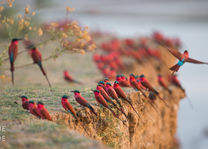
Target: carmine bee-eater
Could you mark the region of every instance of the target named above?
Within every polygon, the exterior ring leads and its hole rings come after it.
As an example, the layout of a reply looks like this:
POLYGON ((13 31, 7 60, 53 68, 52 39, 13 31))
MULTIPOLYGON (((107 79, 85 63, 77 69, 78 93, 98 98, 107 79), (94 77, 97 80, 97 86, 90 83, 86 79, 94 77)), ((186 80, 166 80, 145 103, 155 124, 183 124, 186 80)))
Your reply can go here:
POLYGON ((37 48, 33 47, 31 51, 32 54, 31 54, 34 64, 37 64, 40 68, 48 83, 51 88, 51 85, 48 78, 46 73, 42 65, 42 56, 40 52, 37 48))
POLYGON ((29 99, 25 96, 21 96, 22 102, 22 107, 27 110, 29 110, 29 99))
POLYGON ((174 71, 173 72, 173 73, 178 71, 181 66, 186 62, 197 64, 208 64, 207 62, 204 62, 190 58, 189 59, 189 54, 187 50, 185 50, 183 54, 176 50, 172 49, 171 49, 167 47, 168 51, 179 60, 178 63, 171 67, 170 70, 174 71))
POLYGON ((119 98, 120 98, 128 102, 132 108, 138 116, 140 118, 139 114, 137 112, 133 106, 131 102, 127 97, 125 93, 119 85, 119 82, 117 81, 115 81, 113 87, 117 94, 119 98))
POLYGON ((72 78, 72 77, 67 70, 64 70, 64 74, 63 72, 64 76, 64 79, 69 82, 74 83, 76 83, 80 84, 82 83, 78 81, 72 78))
POLYGON ((142 96, 147 97, 143 91, 142 92, 143 87, 136 81, 134 74, 130 74, 130 76, 129 80, 130 84, 132 87, 133 88, 137 91, 139 91, 144 95, 142 96))
POLYGON ((160 96, 158 91, 152 87, 152 86, 149 82, 144 76, 143 74, 141 75, 140 76, 140 80, 142 85, 148 89, 156 94, 159 98, 160 99, 162 100, 167 107, 169 107, 169 106, 160 96))
POLYGON ((102 86, 105 91, 107 92, 106 83, 105 85, 104 81, 99 81, 99 83, 98 84, 102 86))
POLYGON ((177 77, 178 76, 174 74, 174 75, 169 76, 171 77, 171 80, 172 84, 178 87, 184 92, 185 92, 185 90, 182 86, 180 82, 177 77))
POLYGON ((68 100, 68 96, 64 95, 61 100, 62 105, 65 110, 71 114, 72 114, 72 115, 76 120, 77 116, 76 118, 76 113, 73 107, 69 102, 68 100))
POLYGON ((158 82, 160 85, 161 86, 171 94, 172 94, 172 92, 169 88, 167 84, 165 82, 161 74, 159 74, 158 77, 158 82))
POLYGON ((9 56, 10 64, 10 69, 12 76, 12 83, 14 86, 14 71, 15 67, 14 69, 14 63, 16 59, 18 52, 18 41, 22 39, 15 38, 13 39, 12 40, 10 44, 8 52, 9 56))
POLYGON ((35 102, 33 101, 29 101, 29 109, 30 113, 39 118, 41 117, 38 113, 37 106, 35 102))
POLYGON ((116 77, 116 81, 118 81, 120 86, 123 87, 129 87, 130 85, 128 81, 128 79, 126 79, 124 75, 117 75, 116 77))
POLYGON ((52 119, 48 111, 45 107, 43 103, 42 102, 38 102, 37 109, 38 114, 40 115, 41 119, 46 119, 50 121, 52 121, 52 119))
POLYGON ((104 98, 106 101, 110 103, 118 109, 117 105, 112 101, 110 96, 108 94, 99 83, 96 88, 96 89, 100 91, 100 93, 104 98))
POLYGON ((124 121, 119 118, 107 103, 103 96, 101 94, 99 90, 93 90, 95 97, 96 101, 103 106, 111 111, 114 116, 115 117, 122 121, 124 124, 124 121))
POLYGON ((103 80, 105 84, 106 85, 109 81, 109 79, 108 78, 104 78, 104 80, 103 80))
POLYGON ((116 100, 116 101, 120 107, 120 111, 125 115, 126 119, 127 117, 126 113, 125 113, 123 108, 119 100, 118 96, 116 92, 113 88, 109 82, 107 83, 106 84, 106 88, 108 93, 112 98, 116 100))
POLYGON ((88 102, 85 98, 81 96, 80 92, 77 90, 73 90, 75 91, 70 91, 74 93, 74 97, 77 102, 81 105, 90 109, 91 112, 97 116, 97 114, 94 109, 88 102))

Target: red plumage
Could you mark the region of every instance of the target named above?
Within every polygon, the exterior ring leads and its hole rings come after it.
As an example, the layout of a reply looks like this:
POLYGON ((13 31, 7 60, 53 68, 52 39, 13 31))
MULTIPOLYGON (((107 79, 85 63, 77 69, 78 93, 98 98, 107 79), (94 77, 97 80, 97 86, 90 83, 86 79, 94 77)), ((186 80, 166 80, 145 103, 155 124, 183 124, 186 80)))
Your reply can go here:
POLYGON ((26 96, 21 97, 22 99, 22 107, 27 110, 29 110, 29 100, 30 99, 26 98, 26 96))
POLYGON ((14 63, 16 59, 18 52, 18 41, 16 40, 14 41, 12 41, 9 47, 8 54, 9 54, 10 66, 10 70, 12 74, 12 83, 14 86, 14 71, 15 67, 14 69, 14 63))
POLYGON ((76 117, 76 113, 73 107, 69 102, 67 99, 68 98, 62 98, 61 102, 64 109, 68 112, 70 111, 73 116, 76 117))
POLYGON ((42 119, 46 119, 50 121, 52 121, 52 119, 47 109, 45 108, 43 104, 38 104, 38 106, 37 111, 40 116, 42 119))
POLYGON ((119 85, 118 83, 114 83, 113 87, 119 97, 120 98, 128 102, 132 108, 139 117, 140 118, 139 114, 137 112, 133 106, 131 102, 127 97, 125 93, 119 85))
POLYGON ((31 56, 35 65, 36 63, 40 68, 48 83, 51 88, 51 85, 48 78, 46 73, 42 65, 42 56, 39 50, 35 48, 34 49, 33 47, 31 56))
POLYGON ((40 115, 39 115, 36 104, 34 103, 29 103, 29 110, 31 114, 39 118, 42 116, 40 115))
POLYGON ((96 115, 97 117, 97 114, 94 109, 88 102, 84 97, 83 98, 79 92, 74 92, 74 96, 76 101, 81 105, 90 109, 92 113, 96 115))
POLYGON ((141 90, 143 89, 142 86, 139 85, 139 84, 134 77, 134 76, 131 75, 129 79, 130 84, 132 87, 133 88, 136 90, 140 91, 143 95, 145 97, 146 97, 145 93, 141 90))
POLYGON ((171 94, 172 92, 169 88, 167 84, 165 82, 162 76, 158 76, 158 83, 166 90, 171 94))

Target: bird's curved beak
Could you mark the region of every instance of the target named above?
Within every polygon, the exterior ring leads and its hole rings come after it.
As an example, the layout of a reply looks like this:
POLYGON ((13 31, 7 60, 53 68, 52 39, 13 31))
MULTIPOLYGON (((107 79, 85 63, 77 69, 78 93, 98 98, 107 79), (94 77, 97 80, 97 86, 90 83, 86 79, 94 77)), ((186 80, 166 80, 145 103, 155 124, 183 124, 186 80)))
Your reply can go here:
POLYGON ((73 91, 69 91, 73 93, 74 93, 74 89, 73 91))

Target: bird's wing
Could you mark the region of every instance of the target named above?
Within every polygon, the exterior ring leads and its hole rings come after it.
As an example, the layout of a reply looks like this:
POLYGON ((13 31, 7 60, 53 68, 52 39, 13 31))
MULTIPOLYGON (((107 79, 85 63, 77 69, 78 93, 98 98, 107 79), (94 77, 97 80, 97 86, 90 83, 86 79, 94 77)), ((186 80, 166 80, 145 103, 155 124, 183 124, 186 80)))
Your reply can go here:
POLYGON ((187 62, 197 64, 208 64, 207 62, 204 62, 200 61, 190 58, 189 58, 185 61, 187 62))
POLYGON ((49 113, 46 109, 42 109, 41 112, 41 113, 46 119, 51 120, 52 120, 52 119, 49 113))
POLYGON ((178 59, 181 60, 182 54, 178 51, 174 49, 171 49, 167 47, 168 51, 174 56, 178 59))
POLYGON ((75 111, 71 104, 67 102, 65 105, 69 111, 70 110, 74 115, 75 113, 75 111))
POLYGON ((89 103, 88 102, 84 97, 80 96, 76 98, 78 99, 77 100, 81 105, 85 106, 89 103))
POLYGON ((9 48, 9 57, 11 62, 14 62, 16 58, 18 51, 18 46, 16 45, 11 45, 9 48))
POLYGON ((155 91, 155 90, 151 85, 149 82, 145 81, 141 83, 143 84, 142 85, 146 87, 147 89, 148 87, 151 91, 155 91))
POLYGON ((116 89, 114 90, 118 92, 117 93, 121 98, 126 99, 127 99, 127 97, 123 90, 121 89, 123 88, 117 88, 117 91, 116 89))
POLYGON ((113 99, 117 99, 118 98, 117 94, 113 88, 110 88, 108 91, 108 92, 113 99))

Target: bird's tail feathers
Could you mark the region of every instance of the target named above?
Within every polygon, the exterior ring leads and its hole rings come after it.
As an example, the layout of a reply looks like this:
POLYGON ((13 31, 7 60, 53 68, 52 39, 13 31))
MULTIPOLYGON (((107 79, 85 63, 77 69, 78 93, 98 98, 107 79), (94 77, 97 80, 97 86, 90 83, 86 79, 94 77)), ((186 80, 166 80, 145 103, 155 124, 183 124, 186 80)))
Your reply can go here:
POLYGON ((69 109, 68 111, 76 120, 77 118, 69 109))
POLYGON ((94 109, 90 104, 87 104, 87 106, 91 111, 93 113, 97 116, 97 114, 94 109))
POLYGON ((46 77, 46 73, 41 63, 38 63, 39 66, 44 76, 45 75, 46 77))
POLYGON ((169 69, 173 71, 173 72, 177 72, 179 70, 180 66, 177 64, 176 64, 169 69))

